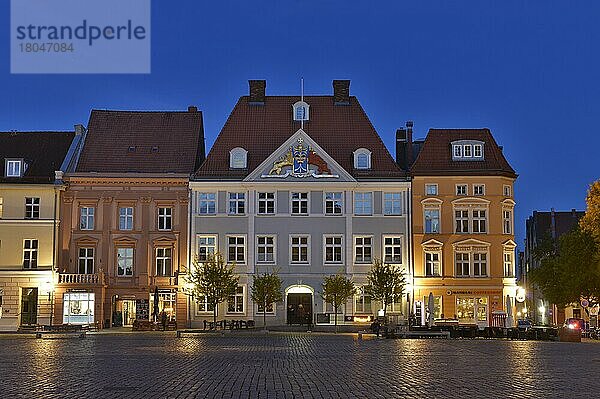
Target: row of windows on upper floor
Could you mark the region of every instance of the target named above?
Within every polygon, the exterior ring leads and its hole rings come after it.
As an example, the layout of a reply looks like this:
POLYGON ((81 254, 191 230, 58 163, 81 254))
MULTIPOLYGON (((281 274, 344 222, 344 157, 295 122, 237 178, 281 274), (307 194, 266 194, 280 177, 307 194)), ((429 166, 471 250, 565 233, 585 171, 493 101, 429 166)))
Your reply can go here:
MULTIPOLYGON (((323 198, 323 215, 344 215, 344 192, 325 192, 323 198)), ((402 192, 387 192, 382 195, 383 203, 383 215, 403 216, 403 205, 404 201, 402 192)), ((276 192, 256 192, 256 215, 273 215, 277 213, 276 192)), ((374 192, 354 192, 353 199, 353 215, 373 215, 374 192)), ((248 212, 246 192, 227 192, 227 214, 232 215, 244 215, 248 212)), ((197 197, 197 213, 203 215, 217 215, 217 192, 200 192, 197 197)), ((290 215, 309 215, 309 192, 291 192, 289 197, 290 215)))
MULTIPOLYGON (((231 169, 246 169, 247 167, 248 151, 241 147, 237 147, 230 150, 229 165, 231 169)), ((363 169, 367 170, 371 168, 371 151, 365 148, 357 148, 353 153, 353 164, 355 169, 363 169)))
MULTIPOLYGON (((482 248, 471 250, 453 250, 454 264, 454 272, 453 277, 490 277, 490 273, 488 264, 489 258, 489 248, 482 248)), ((443 277, 442 258, 442 251, 440 247, 434 250, 424 249, 423 264, 423 277, 443 277)), ((510 248, 506 248, 503 252, 503 277, 514 277, 514 249, 510 248)))
MULTIPOLYGON (((484 208, 455 206, 454 211, 454 224, 452 232, 456 234, 485 234, 489 232, 488 229, 488 209, 484 208)), ((441 221, 441 210, 439 205, 428 205, 423 211, 424 234, 442 234, 441 221)), ((513 209, 506 207, 502 209, 502 234, 513 234, 513 209)))
MULTIPOLYGON (((455 185, 455 196, 466 196, 470 195, 477 196, 482 196, 486 195, 486 191, 485 184, 472 184, 471 192, 469 189, 469 185, 464 183, 460 183, 455 185)), ((435 196, 439 195, 438 188, 438 184, 434 183, 425 183, 425 196, 435 196)), ((504 197, 511 197, 511 185, 503 185, 503 190, 502 192, 504 197)))

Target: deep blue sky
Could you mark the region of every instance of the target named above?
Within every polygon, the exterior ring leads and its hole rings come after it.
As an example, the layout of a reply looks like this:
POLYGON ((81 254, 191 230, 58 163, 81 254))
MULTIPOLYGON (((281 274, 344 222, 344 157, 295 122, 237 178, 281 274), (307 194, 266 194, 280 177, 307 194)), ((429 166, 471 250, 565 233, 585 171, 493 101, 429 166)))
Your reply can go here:
POLYGON ((393 153, 394 131, 408 119, 414 120, 416 137, 424 137, 429 127, 489 127, 505 150, 506 157, 520 175, 515 189, 517 240, 522 245, 525 218, 535 210, 583 208, 587 185, 599 177, 598 158, 600 135, 597 130, 600 104, 599 5, 593 1, 444 1, 394 2, 308 1, 152 1, 152 74, 144 75, 9 75, 9 1, 1 1, 0 9, 5 26, 0 32, 0 130, 70 130, 75 123, 87 123, 90 108, 161 110, 182 110, 192 103, 203 111, 209 148, 239 96, 247 93, 247 79, 267 78, 267 92, 272 95, 299 94, 299 77, 304 76, 306 94, 330 94, 332 78, 351 78, 351 93, 358 97, 374 125, 393 153))

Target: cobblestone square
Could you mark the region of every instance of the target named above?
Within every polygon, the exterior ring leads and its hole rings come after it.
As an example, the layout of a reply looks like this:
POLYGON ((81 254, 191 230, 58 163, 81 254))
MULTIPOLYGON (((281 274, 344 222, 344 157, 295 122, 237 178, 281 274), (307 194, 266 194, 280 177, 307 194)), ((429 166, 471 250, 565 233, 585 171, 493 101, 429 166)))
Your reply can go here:
POLYGON ((600 389, 600 344, 594 342, 577 344, 552 342, 475 340, 401 340, 367 339, 359 342, 353 335, 294 334, 201 336, 176 338, 174 334, 151 334, 89 335, 84 339, 34 339, 0 336, 0 398, 321 398, 454 398, 477 397, 500 398, 568 398, 575 394, 593 397, 600 389))

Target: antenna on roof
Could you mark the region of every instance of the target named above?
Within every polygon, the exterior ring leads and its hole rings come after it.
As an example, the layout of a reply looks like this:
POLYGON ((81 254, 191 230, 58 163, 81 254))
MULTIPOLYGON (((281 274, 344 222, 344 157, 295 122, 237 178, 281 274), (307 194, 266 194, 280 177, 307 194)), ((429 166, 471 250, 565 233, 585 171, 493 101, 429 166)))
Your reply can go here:
MULTIPOLYGON (((301 101, 304 102, 303 98, 304 94, 304 80, 302 76, 301 79, 301 101)), ((303 129, 304 119, 304 115, 301 120, 301 129, 303 129)))

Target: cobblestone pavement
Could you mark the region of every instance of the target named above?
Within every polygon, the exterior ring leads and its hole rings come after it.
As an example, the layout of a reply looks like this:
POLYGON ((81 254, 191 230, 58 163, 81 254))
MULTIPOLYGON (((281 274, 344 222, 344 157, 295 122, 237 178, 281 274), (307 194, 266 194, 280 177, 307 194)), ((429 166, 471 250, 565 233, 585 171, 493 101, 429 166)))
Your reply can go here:
POLYGON ((468 340, 371 340, 357 341, 354 336, 312 335, 308 334, 197 336, 177 338, 172 334, 151 334, 91 335, 84 339, 35 339, 0 337, 0 398, 294 398, 466 398, 473 397, 496 398, 566 398, 575 396, 598 397, 600 390, 600 343, 574 343, 468 340))

